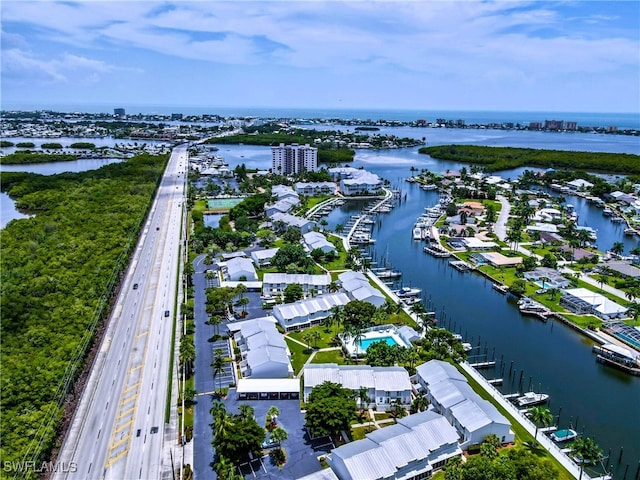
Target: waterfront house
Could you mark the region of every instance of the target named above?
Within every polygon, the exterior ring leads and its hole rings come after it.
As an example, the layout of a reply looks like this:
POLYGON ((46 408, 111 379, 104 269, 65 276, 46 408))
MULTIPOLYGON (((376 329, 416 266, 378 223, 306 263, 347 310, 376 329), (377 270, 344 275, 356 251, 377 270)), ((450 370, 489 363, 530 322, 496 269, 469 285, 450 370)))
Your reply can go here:
POLYGON ((300 203, 296 200, 287 198, 285 199, 276 201, 275 203, 269 205, 265 205, 264 208, 265 213, 268 217, 272 217, 275 213, 286 213, 290 211, 293 207, 298 205, 300 203))
POLYGON ((337 255, 337 250, 335 246, 330 242, 326 238, 323 234, 319 232, 311 231, 303 235, 303 241, 306 249, 309 253, 314 250, 319 249, 324 253, 332 252, 337 255))
POLYGON ((295 190, 298 194, 308 196, 315 196, 330 195, 334 193, 336 189, 336 185, 331 182, 299 182, 295 184, 295 190))
POLYGON ((613 260, 605 262, 606 266, 626 278, 640 278, 640 269, 624 261, 615 261, 613 260))
POLYGON ((508 257, 498 252, 487 252, 478 254, 484 259, 484 261, 488 264, 495 268, 506 267, 512 267, 522 263, 523 260, 522 257, 508 257))
POLYGON ((465 449, 472 445, 476 445, 482 443, 488 435, 493 434, 497 435, 502 444, 514 442, 514 434, 511 430, 511 426, 509 422, 497 409, 494 405, 487 401, 478 397, 473 399, 467 399, 455 405, 450 408, 450 420, 453 426, 459 433, 461 437, 459 441, 461 448, 465 449))
POLYGON ((482 251, 493 250, 497 245, 497 243, 490 241, 483 241, 476 237, 468 237, 459 239, 467 250, 478 251, 482 251))
POLYGON ((275 231, 285 230, 289 227, 292 227, 298 230, 302 234, 308 233, 310 231, 315 227, 315 222, 303 218, 286 213, 277 212, 270 217, 272 222, 273 227, 275 231))
POLYGON ((273 258, 279 249, 280 248, 270 248, 272 249, 256 250, 251 252, 251 258, 257 268, 261 268, 270 266, 271 259, 273 258))
POLYGON ((317 297, 299 301, 289 304, 276 305, 273 309, 273 314, 285 331, 291 331, 298 330, 322 323, 323 320, 331 314, 331 309, 336 306, 343 306, 352 301, 344 292, 322 295, 317 297))
POLYGON ((429 386, 444 380, 449 379, 462 381, 466 381, 464 375, 457 370, 452 364, 439 360, 432 360, 416 367, 416 378, 418 382, 424 390, 428 390, 429 386))
POLYGON ((374 367, 367 365, 339 365, 332 363, 326 364, 307 364, 304 368, 304 388, 303 393, 304 401, 308 401, 308 397, 314 387, 327 381, 341 385, 357 394, 362 387, 367 388, 367 396, 371 399, 368 404, 360 405, 360 398, 357 402, 360 408, 366 408, 375 407, 383 410, 390 407, 394 402, 407 406, 411 403, 411 395, 412 387, 407 371, 401 367, 374 367))
POLYGON ((529 281, 539 284, 542 288, 554 288, 559 289, 566 288, 570 285, 570 281, 566 278, 562 276, 558 270, 546 267, 537 267, 532 271, 524 272, 524 278, 529 281))
POLYGON ((461 448, 467 448, 472 445, 480 443, 490 434, 496 434, 503 444, 513 442, 515 435, 511 428, 509 421, 489 402, 483 399, 469 386, 465 377, 452 365, 439 360, 432 360, 421 365, 416 368, 416 379, 425 391, 431 405, 434 410, 445 417, 458 432, 461 448))
POLYGON ((573 191, 582 191, 587 190, 593 187, 595 185, 583 179, 577 179, 572 181, 571 181, 566 184, 569 189, 573 191))
POLYGON ((274 321, 265 318, 242 322, 239 329, 234 335, 234 339, 239 350, 239 366, 243 377, 260 378, 288 378, 293 376, 293 369, 290 362, 291 355, 283 336, 277 331, 274 321))
POLYGON ((328 292, 328 287, 332 280, 330 274, 321 274, 317 275, 307 274, 266 273, 265 273, 263 277, 262 288, 262 294, 266 297, 270 297, 282 295, 287 287, 292 284, 296 284, 300 285, 305 296, 312 293, 320 295, 328 292))
POLYGON ((368 278, 360 272, 346 271, 337 276, 342 288, 351 299, 363 301, 370 303, 377 307, 383 306, 386 302, 384 294, 370 284, 368 278))
POLYGON ((340 191, 346 196, 369 194, 378 194, 382 188, 382 181, 379 176, 370 172, 350 167, 337 167, 329 170, 335 180, 339 180, 340 191))
POLYGON ((560 305, 577 314, 590 314, 595 315, 603 320, 607 320, 624 317, 629 309, 609 299, 603 295, 589 290, 585 288, 570 289, 562 290, 562 296, 560 300, 560 305))
POLYGON ((348 443, 332 450, 326 461, 340 480, 356 480, 419 479, 431 477, 433 472, 443 467, 450 458, 460 457, 462 453, 458 444, 456 431, 439 415, 429 410, 400 419, 397 424, 369 433, 363 439, 348 443))
POLYGON ((277 200, 283 200, 288 199, 295 202, 297 205, 299 202, 299 196, 297 192, 291 187, 287 185, 274 185, 271 190, 271 194, 277 198, 277 200))

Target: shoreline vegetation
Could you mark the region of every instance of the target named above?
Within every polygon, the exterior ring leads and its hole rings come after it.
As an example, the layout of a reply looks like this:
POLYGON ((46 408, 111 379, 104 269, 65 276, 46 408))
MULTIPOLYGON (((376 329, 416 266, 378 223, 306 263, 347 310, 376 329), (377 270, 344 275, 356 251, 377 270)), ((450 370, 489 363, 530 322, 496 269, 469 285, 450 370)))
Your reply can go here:
MULTIPOLYGON (((3 460, 17 462, 27 459, 39 462, 49 457, 70 419, 83 387, 95 346, 121 278, 129 263, 129 257, 135 246, 169 156, 143 154, 122 162, 79 173, 65 173, 47 176, 22 172, 4 172, 0 174, 2 190, 15 199, 18 209, 37 213, 34 217, 10 222, 2 230, 2 314, 0 351, 2 359, 0 430, 2 434, 0 451, 3 460)), ((36 473, 25 473, 26 478, 35 478, 36 473)))
POLYGON ((423 147, 418 150, 419 153, 428 155, 435 159, 481 165, 484 171, 493 172, 527 166, 546 168, 561 168, 623 174, 640 174, 640 156, 632 154, 571 151, 525 148, 460 145, 450 145, 423 147))

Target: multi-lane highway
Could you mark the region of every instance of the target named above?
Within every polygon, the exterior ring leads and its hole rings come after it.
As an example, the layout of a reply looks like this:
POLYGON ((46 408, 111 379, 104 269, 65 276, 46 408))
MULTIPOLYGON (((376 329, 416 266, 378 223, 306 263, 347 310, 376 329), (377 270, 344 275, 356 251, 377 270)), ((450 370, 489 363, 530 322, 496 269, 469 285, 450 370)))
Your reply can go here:
POLYGON ((171 341, 175 313, 181 237, 185 196, 185 176, 188 166, 186 146, 175 147, 172 153, 116 303, 88 381, 57 460, 66 465, 73 465, 72 472, 58 473, 53 479, 157 479, 169 466, 163 464, 163 442, 169 367, 173 345, 171 341))

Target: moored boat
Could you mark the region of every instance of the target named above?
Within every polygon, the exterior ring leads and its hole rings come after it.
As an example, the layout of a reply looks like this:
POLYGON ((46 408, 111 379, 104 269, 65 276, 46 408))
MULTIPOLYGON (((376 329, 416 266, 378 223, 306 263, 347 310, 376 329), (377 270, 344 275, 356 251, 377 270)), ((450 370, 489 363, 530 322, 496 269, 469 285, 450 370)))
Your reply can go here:
POLYGON ((571 440, 577 437, 578 435, 576 431, 572 429, 561 429, 563 430, 558 430, 554 432, 549 437, 554 441, 559 443, 571 440))
POLYGON ((522 396, 516 398, 515 401, 518 406, 523 407, 533 406, 545 403, 548 399, 550 395, 543 393, 536 393, 532 391, 524 393, 522 396))
POLYGON ((394 291, 394 292, 398 297, 402 298, 418 296, 422 291, 420 288, 403 287, 398 290, 394 291))

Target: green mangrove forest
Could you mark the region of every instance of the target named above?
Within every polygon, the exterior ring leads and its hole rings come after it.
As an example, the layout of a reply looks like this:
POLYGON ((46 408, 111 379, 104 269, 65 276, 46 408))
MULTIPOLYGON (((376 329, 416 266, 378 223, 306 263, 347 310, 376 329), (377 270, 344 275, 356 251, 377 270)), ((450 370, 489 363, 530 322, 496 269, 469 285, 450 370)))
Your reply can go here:
POLYGON ((627 174, 640 174, 640 156, 631 154, 550 150, 523 148, 478 146, 466 145, 443 145, 419 148, 419 153, 428 155, 435 159, 453 161, 480 165, 486 172, 490 172, 527 166, 547 168, 582 170, 627 174))
MULTIPOLYGON (((39 462, 45 461, 55 445, 57 436, 70 413, 69 405, 78 398, 82 385, 80 374, 109 310, 120 280, 135 246, 166 164, 169 155, 155 156, 143 154, 121 163, 110 164, 97 170, 46 176, 22 172, 4 172, 0 174, 2 190, 15 199, 17 208, 35 215, 31 218, 10 221, 0 232, 2 255, 0 260, 2 321, 0 325, 2 369, 1 381, 0 456, 4 462, 29 460, 39 462)), ((36 472, 28 472, 27 478, 38 476, 36 472)), ((14 474, 2 472, 0 477, 14 474)))

